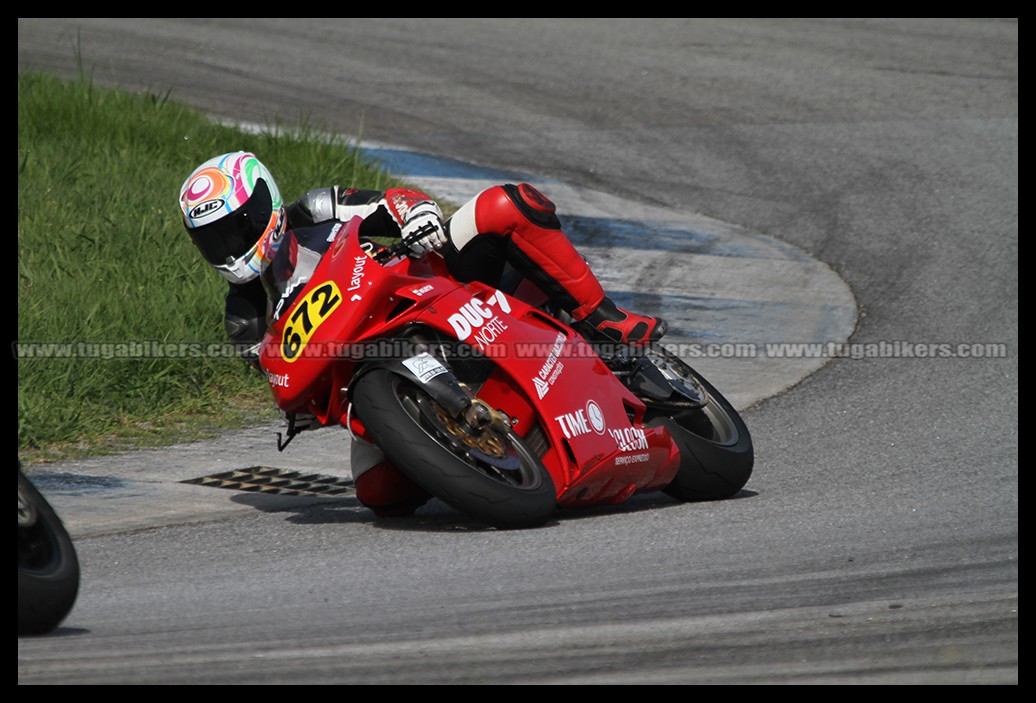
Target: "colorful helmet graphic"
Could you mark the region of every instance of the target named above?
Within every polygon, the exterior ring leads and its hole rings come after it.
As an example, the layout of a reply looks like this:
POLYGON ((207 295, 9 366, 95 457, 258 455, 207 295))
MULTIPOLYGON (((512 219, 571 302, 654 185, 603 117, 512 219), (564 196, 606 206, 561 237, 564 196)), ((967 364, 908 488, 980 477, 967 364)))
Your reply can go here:
POLYGON ((285 223, 281 193, 269 171, 253 153, 238 151, 215 157, 202 164, 187 178, 180 191, 179 200, 186 230, 204 258, 226 278, 233 282, 243 282, 253 279, 260 273, 262 260, 271 258, 279 243, 285 223))

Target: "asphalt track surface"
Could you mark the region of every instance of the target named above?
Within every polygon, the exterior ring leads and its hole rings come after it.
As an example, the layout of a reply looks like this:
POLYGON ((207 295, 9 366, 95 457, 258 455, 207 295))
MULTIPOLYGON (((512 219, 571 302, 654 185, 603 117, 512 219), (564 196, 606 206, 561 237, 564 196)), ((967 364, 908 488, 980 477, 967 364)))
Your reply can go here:
POLYGON ((1009 684, 1018 682, 1018 26, 1016 20, 391 19, 387 20, 19 19, 19 66, 74 76, 77 57, 100 84, 156 91, 237 122, 314 120, 397 152, 429 155, 427 163, 402 155, 399 167, 445 191, 514 173, 548 185, 580 246, 623 301, 672 316, 678 342, 835 342, 827 356, 792 359, 772 353, 700 360, 698 367, 742 406, 756 445, 756 471, 742 495, 719 503, 681 504, 660 495, 636 496, 621 507, 566 513, 543 529, 514 533, 483 529, 436 503, 403 521, 377 521, 351 498, 290 498, 180 483, 185 478, 257 463, 349 477, 341 433, 327 429, 277 455, 272 426, 175 448, 51 466, 36 475, 73 532, 83 566, 83 589, 66 623, 50 636, 19 639, 19 683, 676 684, 1009 684))

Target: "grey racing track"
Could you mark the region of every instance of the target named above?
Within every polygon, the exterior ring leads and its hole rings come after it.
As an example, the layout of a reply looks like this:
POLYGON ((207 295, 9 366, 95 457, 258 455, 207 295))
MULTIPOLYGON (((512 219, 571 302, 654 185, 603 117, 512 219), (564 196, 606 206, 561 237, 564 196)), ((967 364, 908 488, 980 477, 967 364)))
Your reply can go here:
POLYGON ((81 596, 62 628, 47 637, 19 638, 18 683, 441 684, 1017 684, 1018 678, 1018 23, 1012 19, 773 20, 745 19, 18 19, 18 66, 75 76, 77 59, 97 83, 162 94, 243 124, 306 121, 361 138, 400 173, 453 201, 498 178, 527 178, 554 198, 577 243, 622 302, 672 317, 678 344, 746 343, 759 353, 703 358, 693 363, 741 407, 756 444, 756 472, 739 497, 718 503, 680 504, 660 494, 637 496, 622 506, 569 513, 542 529, 515 533, 483 529, 437 503, 401 521, 379 521, 352 499, 265 496, 181 483, 182 479, 258 462, 348 477, 347 435, 326 429, 278 454, 271 426, 208 441, 33 469, 74 535, 83 567, 81 596), (771 343, 821 344, 826 354, 797 356, 771 343))

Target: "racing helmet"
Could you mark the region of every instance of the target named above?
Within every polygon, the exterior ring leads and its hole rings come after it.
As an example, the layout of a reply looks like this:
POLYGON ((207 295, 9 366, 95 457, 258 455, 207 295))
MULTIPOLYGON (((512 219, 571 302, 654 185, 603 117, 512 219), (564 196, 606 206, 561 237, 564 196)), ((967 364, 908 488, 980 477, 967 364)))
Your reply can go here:
POLYGON ((282 198, 277 185, 269 171, 253 153, 238 151, 211 158, 195 169, 180 188, 179 201, 185 227, 193 242, 207 261, 226 279, 235 283, 247 282, 260 274, 263 260, 269 261, 279 246, 286 222, 282 198))

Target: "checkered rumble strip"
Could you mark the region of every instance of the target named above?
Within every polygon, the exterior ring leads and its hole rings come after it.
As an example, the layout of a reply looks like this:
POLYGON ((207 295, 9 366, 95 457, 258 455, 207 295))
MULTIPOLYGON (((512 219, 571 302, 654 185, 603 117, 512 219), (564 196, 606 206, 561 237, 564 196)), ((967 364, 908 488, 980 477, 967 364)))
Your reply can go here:
POLYGON ((352 480, 339 477, 260 466, 247 468, 234 470, 182 481, 182 483, 208 486, 250 492, 285 495, 320 495, 331 496, 350 495, 355 492, 352 480))

